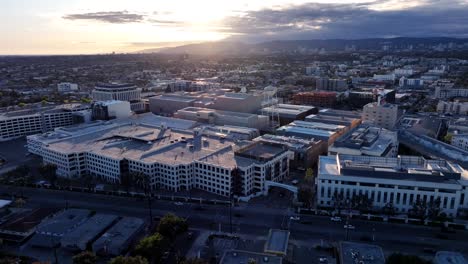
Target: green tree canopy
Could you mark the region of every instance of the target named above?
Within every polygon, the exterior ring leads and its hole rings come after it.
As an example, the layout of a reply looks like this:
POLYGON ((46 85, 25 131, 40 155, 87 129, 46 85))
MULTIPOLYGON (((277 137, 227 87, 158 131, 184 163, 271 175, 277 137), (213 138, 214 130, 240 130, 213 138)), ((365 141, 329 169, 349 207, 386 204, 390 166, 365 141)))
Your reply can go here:
POLYGON ((148 260, 140 256, 133 257, 129 257, 119 256, 112 259, 107 263, 110 264, 148 264, 148 260))
POLYGON ((73 264, 94 264, 97 262, 97 258, 95 254, 92 252, 88 251, 84 251, 74 256, 73 257, 73 264))
POLYGON ((144 257, 149 260, 152 260, 157 262, 160 260, 168 245, 168 242, 165 237, 158 233, 155 234, 144 238, 136 245, 135 249, 135 253, 144 257))
POLYGON ((188 225, 185 219, 184 219, 173 214, 169 213, 164 216, 160 221, 157 230, 160 234, 172 240, 179 234, 184 232, 188 230, 188 225))

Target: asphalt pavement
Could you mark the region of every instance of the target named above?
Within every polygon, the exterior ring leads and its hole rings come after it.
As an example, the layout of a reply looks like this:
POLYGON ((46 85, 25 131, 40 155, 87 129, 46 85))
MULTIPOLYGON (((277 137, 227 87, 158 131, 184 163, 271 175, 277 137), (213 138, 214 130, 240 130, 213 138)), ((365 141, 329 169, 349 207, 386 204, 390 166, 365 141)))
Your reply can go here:
MULTIPOLYGON (((242 203, 236 207, 232 207, 232 218, 230 212, 229 206, 185 203, 179 204, 172 201, 160 200, 153 200, 153 215, 162 216, 169 212, 187 218, 191 227, 212 232, 231 232, 230 223, 232 222, 232 233, 261 236, 267 234, 270 228, 278 228, 289 229, 291 233, 291 239, 307 244, 319 243, 317 241, 328 241, 333 242, 344 240, 346 236, 343 222, 333 222, 327 216, 301 215, 299 220, 291 220, 290 217, 296 215, 291 208, 267 208, 262 204, 242 203)), ((468 255, 467 231, 459 230, 453 234, 447 234, 448 239, 438 239, 435 234, 440 233, 440 228, 434 227, 366 221, 359 219, 350 219, 349 223, 355 227, 349 234, 351 240, 359 241, 364 237, 374 237, 376 241, 372 242, 381 246, 387 254, 396 251, 421 255, 423 249, 429 247, 439 250, 456 250, 468 255)), ((22 188, 27 200, 25 206, 33 208, 42 207, 65 208, 65 206, 94 210, 98 212, 141 217, 148 219, 148 210, 146 201, 141 198, 117 197, 98 194, 73 192, 46 189, 22 188)), ((19 187, 9 186, 0 186, 0 194, 3 199, 11 198, 13 194, 21 193, 19 187)))

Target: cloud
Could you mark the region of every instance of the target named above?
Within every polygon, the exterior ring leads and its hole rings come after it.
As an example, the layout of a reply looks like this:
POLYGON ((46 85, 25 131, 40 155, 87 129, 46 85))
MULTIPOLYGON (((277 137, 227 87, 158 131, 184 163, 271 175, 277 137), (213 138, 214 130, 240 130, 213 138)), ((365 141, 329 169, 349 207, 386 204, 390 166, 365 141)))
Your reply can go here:
POLYGON ((74 14, 70 14, 63 16, 64 19, 71 20, 91 20, 108 23, 119 24, 141 22, 144 20, 145 16, 140 14, 132 13, 125 11, 110 11, 108 12, 98 12, 90 13, 74 14))
POLYGON ((228 17, 223 23, 226 28, 227 33, 233 34, 233 40, 260 41, 279 39, 318 39, 343 38, 347 39, 398 36, 424 37, 429 36, 468 37, 468 18, 466 14, 467 2, 451 0, 413 1, 389 0, 378 0, 370 3, 350 4, 334 4, 312 3, 297 5, 292 5, 280 8, 248 11, 240 15, 228 17))

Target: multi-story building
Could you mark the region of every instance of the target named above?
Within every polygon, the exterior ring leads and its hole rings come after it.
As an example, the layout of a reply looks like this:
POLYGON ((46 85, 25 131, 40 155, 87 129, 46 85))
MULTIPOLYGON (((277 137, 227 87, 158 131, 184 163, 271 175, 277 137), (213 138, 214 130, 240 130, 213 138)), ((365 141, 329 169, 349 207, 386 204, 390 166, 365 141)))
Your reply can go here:
POLYGON ((374 74, 373 79, 379 81, 392 81, 392 82, 394 81, 396 77, 395 74, 374 74))
POLYGON ((328 148, 329 155, 343 154, 368 156, 383 157, 396 157, 398 153, 398 137, 397 132, 388 130, 378 127, 372 126, 368 124, 363 124, 348 132, 333 143, 333 145, 328 148))
POLYGON ((401 77, 399 80, 399 87, 412 87, 416 88, 419 87, 423 87, 424 85, 424 80, 420 79, 416 79, 412 78, 401 77))
POLYGON ((225 111, 218 110, 205 108, 191 107, 187 107, 177 111, 174 115, 175 119, 176 118, 191 120, 203 123, 219 125, 225 125, 246 127, 250 128, 263 129, 269 127, 269 118, 268 116, 252 114, 248 113, 225 111))
POLYGON ((444 160, 428 160, 422 157, 414 156, 401 156, 393 158, 346 155, 339 155, 335 156, 321 156, 319 162, 318 175, 316 179, 318 205, 325 207, 334 207, 334 198, 339 197, 351 200, 354 196, 365 195, 371 200, 374 208, 382 208, 390 204, 400 213, 407 213, 413 208, 413 204, 418 200, 428 203, 440 198, 440 210, 451 217, 456 216, 460 208, 468 208, 468 172, 458 165, 444 160))
POLYGON ((262 142, 236 141, 222 135, 205 134, 201 131, 179 130, 140 124, 133 120, 126 122, 116 120, 89 125, 42 135, 28 137, 28 150, 43 157, 43 162, 57 165, 57 174, 62 177, 77 177, 86 173, 116 184, 126 175, 139 172, 149 177, 151 189, 162 188, 174 191, 187 190, 194 188, 225 196, 249 197, 250 195, 266 192, 268 181, 280 182, 289 174, 289 151, 280 145, 262 142))
POLYGON ((451 141, 451 145, 455 146, 464 150, 468 151, 468 134, 456 134, 458 135, 453 135, 451 141))
POLYGON ((445 99, 455 97, 468 97, 468 89, 460 88, 454 88, 437 86, 435 89, 435 95, 434 93, 435 98, 440 99, 445 99))
POLYGON ((263 115, 269 116, 274 122, 276 117, 279 119, 279 125, 285 125, 296 120, 304 120, 305 117, 311 114, 314 114, 318 112, 318 108, 311 106, 298 105, 286 104, 278 104, 263 108, 262 108, 260 112, 263 115))
POLYGON ((318 78, 316 80, 316 88, 317 90, 334 91, 343 91, 347 89, 347 84, 346 80, 340 79, 319 78, 318 78))
POLYGON ((362 116, 362 121, 366 123, 371 123, 386 129, 393 129, 398 120, 400 116, 400 112, 397 105, 389 104, 387 103, 382 105, 379 101, 374 103, 370 103, 364 106, 362 116))
POLYGON ((461 102, 457 101, 453 102, 440 101, 437 105, 437 112, 440 113, 448 114, 461 115, 468 115, 468 102, 461 102))
POLYGON ((280 127, 275 131, 279 135, 288 136, 292 136, 310 140, 321 140, 327 142, 328 146, 332 144, 338 138, 344 134, 348 129, 348 127, 342 125, 338 125, 321 123, 301 121, 294 121, 288 125, 280 127))
POLYGON ((0 141, 5 141, 33 134, 46 132, 58 127, 68 126, 73 124, 76 122, 75 115, 79 112, 86 111, 90 109, 89 105, 75 104, 68 104, 65 105, 35 108, 0 113, 0 141))
POLYGON ((57 88, 58 92, 65 92, 78 91, 78 84, 66 82, 62 82, 57 84, 57 88))
POLYGON ((95 88, 92 92, 92 97, 94 101, 107 101, 111 100, 126 101, 130 102, 132 111, 139 112, 144 111, 145 107, 143 102, 141 99, 141 89, 136 87, 135 85, 129 84, 110 83, 106 84, 100 83, 95 86, 95 88))
POLYGON ((318 91, 316 92, 304 92, 298 93, 293 96, 293 103, 295 104, 302 105, 306 105, 322 107, 332 107, 336 104, 337 100, 337 93, 333 92, 324 92, 318 91))
POLYGON ((99 101, 92 104, 92 116, 94 120, 107 120, 119 118, 128 118, 131 114, 131 107, 129 101, 122 101, 113 100, 109 101, 99 101))

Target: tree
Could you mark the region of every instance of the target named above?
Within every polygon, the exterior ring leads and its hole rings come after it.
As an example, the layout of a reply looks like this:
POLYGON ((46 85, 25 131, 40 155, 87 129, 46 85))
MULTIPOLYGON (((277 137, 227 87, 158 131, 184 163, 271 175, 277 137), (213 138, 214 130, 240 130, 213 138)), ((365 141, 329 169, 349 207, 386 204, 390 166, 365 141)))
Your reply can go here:
POLYGON ((345 204, 345 200, 343 194, 343 193, 335 191, 332 198, 332 202, 334 210, 338 210, 338 215, 341 215, 341 210, 344 209, 345 204))
POLYGON ((383 206, 382 211, 385 215, 390 216, 395 215, 395 210, 394 206, 392 202, 387 202, 389 203, 386 203, 384 207, 383 206))
POLYGON ((312 183, 314 174, 314 172, 312 168, 307 168, 305 178, 304 177, 305 181, 305 182, 310 183, 312 183))
POLYGON ((440 209, 441 201, 440 197, 437 197, 437 198, 430 201, 427 206, 427 216, 430 220, 434 221, 438 218, 441 213, 441 207, 440 209))
POLYGON ((179 264, 208 264, 209 262, 203 259, 198 258, 194 258, 186 259, 184 258, 180 260, 176 263, 179 264))
POLYGON ((88 190, 90 191, 95 188, 96 184, 96 180, 92 175, 88 174, 83 174, 85 175, 82 175, 83 182, 88 190))
POLYGON ((95 254, 92 252, 88 251, 84 251, 74 256, 73 257, 73 264, 94 264, 97 262, 97 258, 95 254))
POLYGON ((165 237, 169 238, 171 241, 174 240, 177 235, 184 232, 188 230, 188 225, 185 219, 179 217, 173 214, 169 213, 162 218, 160 220, 157 230, 159 233, 165 237))
POLYGON ((257 261, 255 259, 251 258, 249 259, 248 260, 248 264, 257 264, 257 261))
POLYGON ((139 242, 135 248, 135 253, 144 257, 152 262, 154 261, 158 263, 166 249, 168 245, 168 241, 159 233, 155 233, 155 234, 144 238, 139 242))
POLYGON ((112 259, 107 263, 110 264, 148 264, 148 260, 140 256, 133 257, 129 257, 119 256, 112 259))
POLYGON ((53 185, 55 185, 57 180, 57 176, 56 174, 57 166, 54 164, 46 164, 39 167, 39 173, 53 185))
POLYGON ((423 222, 426 218, 427 214, 427 203, 422 200, 418 198, 413 204, 410 213, 410 215, 419 219, 423 222))
POLYGON ((448 133, 443 137, 443 141, 449 144, 451 143, 453 136, 453 134, 449 133, 448 133))
POLYGON ((428 264, 431 263, 417 256, 413 255, 405 255, 398 253, 392 253, 387 259, 386 263, 389 264, 428 264))
POLYGON ((305 207, 310 207, 312 202, 313 194, 312 189, 308 187, 300 187, 298 191, 298 200, 303 203, 305 207))
POLYGON ((133 175, 132 178, 135 179, 136 184, 143 189, 146 199, 147 197, 149 214, 151 226, 152 226, 153 217, 152 216, 151 194, 150 177, 147 175, 141 172, 136 172, 134 173, 132 172, 133 175))

